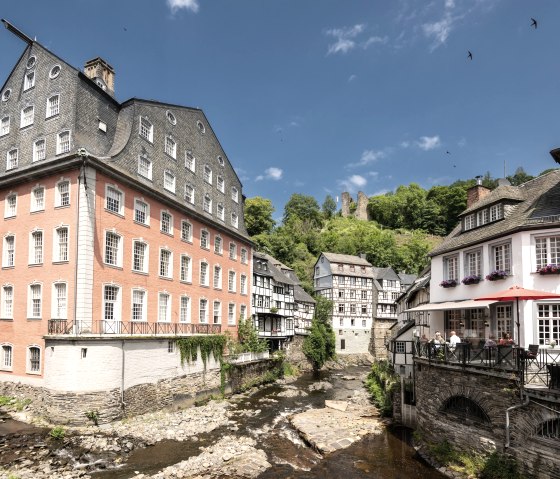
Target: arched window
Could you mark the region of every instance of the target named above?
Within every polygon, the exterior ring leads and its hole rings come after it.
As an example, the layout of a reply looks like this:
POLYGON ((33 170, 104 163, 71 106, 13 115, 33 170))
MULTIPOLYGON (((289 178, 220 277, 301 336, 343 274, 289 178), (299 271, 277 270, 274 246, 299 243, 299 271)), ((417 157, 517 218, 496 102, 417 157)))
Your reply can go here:
POLYGON ((484 410, 478 403, 467 397, 462 395, 456 395, 448 398, 444 403, 441 410, 443 412, 451 413, 464 419, 468 419, 477 422, 490 424, 490 418, 484 410))

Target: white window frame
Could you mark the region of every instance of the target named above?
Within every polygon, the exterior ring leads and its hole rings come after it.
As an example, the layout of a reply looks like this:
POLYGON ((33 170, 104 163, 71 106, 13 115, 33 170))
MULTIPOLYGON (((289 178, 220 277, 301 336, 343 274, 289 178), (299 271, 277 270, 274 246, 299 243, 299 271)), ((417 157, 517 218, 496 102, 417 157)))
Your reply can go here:
POLYGON ((212 173, 213 175, 212 168, 207 164, 204 165, 203 174, 203 180, 207 183, 211 185, 212 185, 212 173))
POLYGON ((233 270, 229 270, 228 273, 228 292, 235 293, 236 291, 236 272, 233 270))
POLYGON ((158 264, 158 273, 159 277, 164 278, 173 279, 173 252, 167 248, 163 247, 159 249, 158 264), (166 266, 165 260, 168 264, 166 266))
POLYGON ((216 186, 218 190, 219 191, 223 193, 224 193, 225 189, 225 182, 223 176, 219 175, 218 174, 217 179, 216 186))
POLYGON ((115 230, 105 230, 104 233, 103 256, 103 261, 105 265, 116 267, 122 267, 123 261, 123 237, 115 230), (117 240, 116 248, 114 252, 111 256, 114 256, 114 262, 108 262, 108 238, 109 234, 117 240))
POLYGON ((68 286, 67 282, 63 281, 58 281, 53 283, 52 288, 51 313, 51 319, 68 319, 68 286), (58 288, 63 286, 64 296, 59 296, 60 289, 58 288))
POLYGON ((466 216, 465 215, 464 222, 464 229, 465 231, 470 230, 474 228, 476 224, 475 220, 475 216, 474 213, 473 213, 466 216))
POLYGON ((231 189, 231 197, 234 202, 238 203, 239 201, 239 191, 237 187, 233 186, 231 189))
POLYGON ((535 252, 534 256, 535 260, 535 271, 537 271, 541 268, 549 264, 560 264, 560 232, 556 232, 551 234, 535 236, 533 240, 535 247, 535 252))
POLYGON ((240 318, 243 319, 247 319, 246 316, 247 306, 243 304, 241 305, 240 306, 240 318))
POLYGON ((57 263, 64 262, 68 262, 70 254, 70 234, 68 225, 62 224, 54 228, 53 233, 53 250, 52 254, 53 262, 57 263), (61 236, 64 229, 66 232, 65 244, 64 241, 64 237, 61 236))
POLYGON ((29 239, 29 258, 28 265, 40 265, 44 263, 45 255, 45 236, 43 230, 39 229, 35 229, 30 232, 29 239), (40 238, 40 244, 37 242, 38 238, 40 238))
POLYGON ((70 180, 66 179, 61 179, 56 183, 55 192, 55 208, 65 207, 69 207, 71 203, 71 199, 70 195, 71 191, 70 184, 70 180), (67 190, 65 193, 62 189, 67 185, 67 190), (67 197, 67 202, 65 201, 67 197))
POLYGON ((0 370, 5 371, 13 371, 13 359, 14 349, 13 344, 5 342, 0 344, 0 370), (7 355, 7 350, 9 352, 7 355))
POLYGON ((187 254, 182 253, 180 257, 180 281, 190 283, 192 283, 192 269, 193 262, 191 257, 187 254))
POLYGON ((46 118, 54 117, 55 116, 59 115, 60 111, 60 95, 58 94, 54 94, 56 95, 53 95, 47 99, 46 112, 46 118))
POLYGON ((153 143, 153 125, 146 117, 142 116, 140 116, 139 125, 139 136, 145 139, 151 143, 153 143))
POLYGON ((167 210, 162 210, 160 213, 160 232, 168 235, 173 236, 173 215, 167 210))
POLYGON ((243 274, 241 274, 240 277, 240 294, 245 295, 247 294, 247 275, 243 274))
POLYGON ((35 85, 35 79, 36 75, 34 70, 25 73, 24 80, 23 90, 26 91, 34 87, 35 85))
POLYGON ((176 159, 176 155, 177 145, 174 139, 170 136, 166 136, 165 139, 165 144, 164 149, 165 153, 174 159, 176 159))
POLYGON ((209 231, 205 229, 201 229, 200 236, 200 246, 202 249, 209 250, 211 241, 211 236, 209 231))
POLYGON ((228 325, 231 326, 236 324, 236 307, 235 303, 229 303, 228 306, 228 325))
POLYGON ((116 332, 120 330, 116 323, 121 323, 122 317, 122 287, 113 283, 106 283, 102 285, 102 300, 101 317, 104 327, 110 326, 111 331, 116 332), (114 300, 107 300, 105 292, 107 288, 113 288, 116 293, 114 300), (108 307, 107 309, 108 304, 112 304, 112 318, 108 319, 107 317, 108 307))
POLYGON ((223 240, 221 236, 217 234, 214 238, 214 253, 220 255, 224 254, 223 253, 223 240))
MULTIPOLYGON (((132 245, 131 268, 133 272, 138 273, 149 273, 149 244, 141 238, 137 239, 132 239, 132 245), (142 245, 143 249, 141 258, 142 258, 140 268, 136 268, 137 249, 137 245, 142 245)), ((140 258, 140 255, 137 256, 140 258)), ((137 262, 140 263, 140 261, 137 262)))
POLYGON ((1 310, 1 318, 6 319, 13 319, 14 315, 14 288, 13 284, 4 284, 2 287, 1 310), (8 290, 10 293, 8 294, 8 290))
POLYGON ((187 220, 182 220, 181 223, 181 239, 186 242, 192 243, 193 237, 193 227, 192 223, 187 220), (188 225, 187 229, 185 229, 186 225, 188 225))
POLYGON ((25 128, 34 124, 34 107, 35 106, 31 105, 25 107, 21 109, 21 115, 20 128, 25 128))
POLYGON ((124 211, 125 195, 124 191, 120 190, 116 185, 107 184, 105 188, 105 210, 109 212, 117 215, 124 216, 124 211), (117 203, 118 208, 114 209, 114 206, 109 207, 110 203, 110 200, 117 203), (109 196, 114 194, 114 196, 109 196))
POLYGON ((185 168, 194 173, 196 170, 196 158, 193 154, 192 151, 189 150, 185 152, 185 168))
POLYGON ((241 263, 244 264, 248 264, 248 252, 246 248, 241 248, 240 259, 241 263))
POLYGON ((447 256, 443 258, 444 273, 443 271, 444 280, 452 280, 459 281, 459 255, 456 254, 454 255, 447 256))
POLYGON ((237 247, 236 243, 232 242, 230 242, 229 245, 229 259, 234 260, 234 261, 237 260, 237 247))
POLYGON ((70 152, 71 148, 71 134, 70 130, 64 130, 57 134, 56 154, 58 155, 70 152))
POLYGON ((175 194, 176 188, 176 178, 174 174, 170 171, 165 169, 164 174, 164 182, 163 180, 164 185, 164 189, 174 194, 175 194))
POLYGON ((161 323, 171 323, 171 313, 172 301, 171 294, 166 291, 160 291, 158 294, 158 317, 157 321, 161 323), (163 306, 165 306, 165 310, 162 310, 163 306))
POLYGON ((10 266, 10 268, 15 266, 16 242, 16 238, 15 234, 9 233, 4 236, 3 243, 3 251, 2 266, 6 268, 10 266), (10 251, 8 240, 9 238, 13 238, 12 244, 12 248, 10 251))
POLYGON ((496 270, 505 271, 508 275, 511 274, 512 268, 512 246, 510 241, 490 245, 490 260, 491 270, 494 271, 496 270))
POLYGON ((46 139, 42 138, 35 140, 33 144, 33 157, 32 162, 34 162, 41 161, 46 159, 46 139))
POLYGON ((195 189, 193 185, 189 184, 185 184, 185 190, 184 199, 187 203, 192 204, 196 203, 195 202, 195 189))
POLYGON ((556 303, 540 303, 536 303, 536 312, 538 341, 539 345, 549 345, 552 340, 557 344, 560 342, 560 304, 556 303))
POLYGON ((221 221, 225 221, 225 208, 223 204, 221 203, 217 203, 216 210, 216 214, 217 218, 221 220, 221 221))
POLYGON ((209 306, 209 302, 208 299, 204 298, 200 298, 199 301, 199 323, 202 324, 208 324, 208 316, 209 312, 208 310, 209 306), (204 303, 204 308, 202 307, 203 305, 204 303), (203 313, 204 310, 204 315, 203 313))
POLYGON ((182 295, 180 298, 179 321, 181 323, 191 323, 192 319, 191 303, 191 298, 186 295, 182 295))
POLYGON ((45 210, 45 198, 46 190, 44 186, 38 185, 31 189, 30 208, 30 212, 37 212, 45 210), (41 192, 42 196, 40 196, 41 200, 41 203, 38 202, 39 197, 37 195, 38 192, 41 192))
POLYGON ((8 171, 17 168, 19 163, 19 151, 17 148, 13 148, 9 150, 8 151, 6 155, 6 171, 8 171))
POLYGON ((213 269, 213 288, 216 289, 221 290, 222 288, 222 268, 220 265, 216 264, 213 269))
POLYGON ((0 136, 4 136, 10 133, 10 116, 4 116, 0 121, 0 136))
POLYGON ((42 283, 35 282, 28 285, 27 312, 27 318, 29 319, 38 320, 42 319, 43 308, 42 293, 42 283), (38 305, 38 308, 35 307, 38 305))
POLYGON ((482 275, 482 251, 479 247, 478 249, 469 250, 464 252, 464 270, 465 276, 473 276, 477 275, 481 277, 482 275))
POLYGON ((231 225, 236 228, 238 228, 239 220, 239 218, 236 212, 232 212, 231 215, 231 225))
POLYGON ((210 274, 209 267, 209 263, 205 260, 201 260, 200 262, 199 275, 199 282, 201 286, 204 286, 209 287, 209 278, 210 274))
POLYGON ((35 344, 27 346, 26 351, 26 373, 29 374, 40 375, 42 367, 42 357, 43 353, 41 347, 38 345, 35 344), (32 363, 34 351, 38 351, 38 368, 32 367, 32 363))
POLYGON ((493 222, 499 220, 503 218, 503 209, 502 204, 498 203, 498 204, 493 205, 489 208, 489 212, 490 222, 493 222))
POLYGON ((147 297, 148 293, 145 289, 141 288, 131 288, 131 310, 130 318, 132 322, 147 322, 147 297), (140 313, 139 317, 135 318, 135 315, 138 311, 137 305, 140 305, 140 313), (140 297, 141 301, 137 301, 140 297))
POLYGON ((221 324, 222 314, 222 303, 218 300, 214 300, 212 305, 213 307, 213 312, 212 317, 213 319, 212 324, 221 324))
POLYGON ((143 197, 135 198, 134 203, 134 222, 138 224, 149 226, 150 222, 150 204, 146 201, 145 201, 143 197), (138 219, 139 215, 144 217, 144 221, 138 219))
POLYGON ((145 155, 139 155, 138 160, 138 174, 143 177, 149 180, 152 180, 152 176, 153 164, 151 160, 145 155))
POLYGON ((204 196, 203 201, 203 210, 208 213, 211 214, 212 214, 212 199, 210 194, 206 193, 204 196))

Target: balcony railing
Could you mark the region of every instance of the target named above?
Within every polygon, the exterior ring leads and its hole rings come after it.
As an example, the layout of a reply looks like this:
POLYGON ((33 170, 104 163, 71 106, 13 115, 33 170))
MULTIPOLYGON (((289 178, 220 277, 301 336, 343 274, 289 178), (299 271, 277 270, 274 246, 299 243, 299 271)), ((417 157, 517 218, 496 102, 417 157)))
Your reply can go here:
POLYGON ((86 335, 99 336, 130 335, 170 335, 177 336, 182 335, 205 334, 220 334, 221 330, 221 324, 166 323, 162 322, 113 321, 100 320, 90 321, 75 321, 54 319, 48 321, 48 335, 65 335, 82 336, 86 335))

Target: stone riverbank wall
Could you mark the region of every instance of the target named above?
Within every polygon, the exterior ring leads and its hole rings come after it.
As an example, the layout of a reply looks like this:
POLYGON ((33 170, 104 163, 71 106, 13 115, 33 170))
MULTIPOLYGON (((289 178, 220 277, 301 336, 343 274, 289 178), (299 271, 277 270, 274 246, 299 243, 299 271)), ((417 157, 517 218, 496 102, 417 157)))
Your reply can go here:
POLYGON ((543 479, 560 479, 560 445, 557 439, 544 437, 538 432, 549 426, 549 431, 560 426, 560 408, 558 400, 521 400, 515 375, 504 372, 479 369, 461 368, 415 361, 417 428, 423 441, 430 443, 440 443, 445 439, 457 450, 488 454, 496 451, 509 454, 516 458, 524 477, 543 479), (520 406, 510 412, 510 442, 507 448, 506 410, 514 406, 520 406))
MULTIPOLYGON (((22 401, 30 400, 26 408, 31 415, 41 417, 53 424, 78 426, 91 423, 87 413, 94 413, 100 424, 161 409, 187 406, 221 392, 221 367, 213 361, 206 369, 195 367, 193 372, 179 376, 136 384, 124 390, 116 389, 88 392, 53 391, 47 388, 12 382, 0 382, 0 395, 14 397, 22 401)), ((257 384, 263 379, 270 379, 272 374, 280 374, 279 369, 282 363, 274 358, 232 365, 225 379, 225 393, 240 391, 251 385, 257 384)))

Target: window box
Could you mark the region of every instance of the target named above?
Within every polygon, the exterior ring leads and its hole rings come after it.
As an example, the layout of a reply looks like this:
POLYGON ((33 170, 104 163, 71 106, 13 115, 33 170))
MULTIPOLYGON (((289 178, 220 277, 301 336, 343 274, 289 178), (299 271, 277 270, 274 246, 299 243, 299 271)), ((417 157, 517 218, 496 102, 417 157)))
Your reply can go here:
POLYGON ((478 284, 481 280, 481 277, 478 275, 469 275, 462 279, 462 283, 466 285, 478 284))
POLYGON ((449 279, 451 280, 443 280, 440 284, 441 287, 446 288, 451 288, 457 286, 457 281, 453 279, 449 279))
POLYGON ((486 280, 493 281, 501 280, 506 278, 508 275, 506 271, 500 270, 495 270, 490 273, 486 276, 486 280))
POLYGON ((542 275, 556 274, 560 274, 560 265, 556 264, 546 264, 548 265, 542 267, 537 270, 538 273, 542 275))

